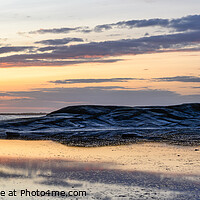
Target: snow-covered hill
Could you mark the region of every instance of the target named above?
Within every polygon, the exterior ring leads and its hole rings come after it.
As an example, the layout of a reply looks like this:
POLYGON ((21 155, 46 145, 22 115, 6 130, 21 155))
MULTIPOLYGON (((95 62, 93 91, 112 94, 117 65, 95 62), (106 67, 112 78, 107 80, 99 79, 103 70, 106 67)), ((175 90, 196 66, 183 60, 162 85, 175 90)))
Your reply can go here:
POLYGON ((0 122, 0 132, 2 136, 10 138, 14 137, 32 139, 52 139, 72 144, 73 145, 95 145, 116 144, 133 141, 144 140, 168 141, 178 143, 185 143, 189 144, 194 143, 199 143, 200 139, 200 104, 196 103, 192 104, 185 104, 173 106, 159 106, 137 107, 113 106, 84 105, 78 106, 70 106, 51 113, 45 116, 26 119, 18 119, 0 122))

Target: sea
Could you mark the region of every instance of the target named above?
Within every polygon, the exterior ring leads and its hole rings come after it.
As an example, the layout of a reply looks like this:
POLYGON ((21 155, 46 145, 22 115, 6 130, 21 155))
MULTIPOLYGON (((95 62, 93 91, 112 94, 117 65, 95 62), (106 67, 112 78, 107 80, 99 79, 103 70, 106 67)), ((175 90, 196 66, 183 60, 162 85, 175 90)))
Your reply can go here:
POLYGON ((30 113, 24 114, 8 114, 4 113, 6 114, 0 114, 0 121, 11 120, 23 118, 27 118, 40 117, 45 115, 43 114, 34 114, 30 113))

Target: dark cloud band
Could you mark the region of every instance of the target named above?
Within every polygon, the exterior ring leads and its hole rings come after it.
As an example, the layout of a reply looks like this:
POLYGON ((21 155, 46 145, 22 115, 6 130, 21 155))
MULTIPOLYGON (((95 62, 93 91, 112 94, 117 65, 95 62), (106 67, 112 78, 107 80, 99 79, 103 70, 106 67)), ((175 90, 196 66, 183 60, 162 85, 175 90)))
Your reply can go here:
POLYGON ((79 27, 71 28, 67 27, 48 29, 42 29, 34 31, 28 32, 31 34, 36 34, 55 33, 53 34, 69 33, 74 31, 77 32, 87 33, 94 32, 101 32, 109 30, 115 28, 121 28, 119 29, 126 28, 137 28, 152 27, 156 26, 164 28, 168 28, 173 30, 176 31, 195 31, 200 30, 200 22, 199 24, 200 19, 200 15, 190 15, 185 17, 173 19, 163 19, 159 18, 149 19, 136 20, 120 21, 116 23, 97 25, 97 26, 93 28, 85 27, 79 27))
POLYGON ((180 82, 195 82, 193 83, 198 82, 200 82, 200 77, 196 76, 177 76, 173 77, 165 77, 152 79, 158 81, 175 82, 173 81, 180 82))
POLYGON ((86 26, 82 27, 76 27, 72 28, 68 27, 57 28, 49 29, 41 29, 34 31, 30 31, 29 34, 60 34, 69 33, 74 31, 77 32, 88 33, 92 31, 92 30, 89 29, 89 27, 85 27, 86 26))
POLYGON ((45 40, 34 42, 37 44, 52 45, 62 45, 67 44, 73 42, 83 42, 85 41, 81 38, 65 38, 61 39, 55 39, 45 40))
POLYGON ((145 20, 147 19, 141 20, 136 20, 122 21, 115 23, 109 24, 99 25, 95 27, 94 31, 99 32, 106 31, 104 30, 109 30, 115 28, 139 28, 148 27, 157 26, 165 28, 169 28, 174 30, 177 31, 200 30, 200 22, 199 24, 200 19, 200 15, 190 15, 185 17, 174 19, 162 19, 158 18, 152 19, 145 20))
POLYGON ((22 52, 27 50, 31 50, 35 47, 27 46, 11 46, 7 47, 0 47, 0 54, 7 53, 18 52, 22 52))
POLYGON ((14 97, 26 97, 26 99, 16 100, 8 100, 5 102, 9 103, 9 107, 43 107, 53 107, 57 108, 62 107, 69 105, 77 104, 76 102, 83 104, 91 104, 114 105, 162 105, 177 104, 189 102, 200 102, 200 95, 181 95, 174 92, 163 90, 152 90, 148 89, 136 90, 132 90, 124 88, 118 88, 107 86, 109 87, 99 87, 71 88, 45 88, 38 90, 32 91, 10 92, 8 93, 14 97))
MULTIPOLYGON (((16 66, 36 66, 69 65, 83 63, 106 63, 117 62, 121 59, 106 59, 110 57, 126 55, 135 55, 144 54, 165 52, 194 51, 200 51, 200 31, 196 31, 192 32, 188 32, 172 34, 155 36, 148 37, 144 37, 137 39, 125 39, 113 41, 95 42, 73 45, 68 46, 58 45, 44 47, 36 49, 34 53, 25 53, 11 56, 1 57, 0 64, 2 67, 3 63, 7 63, 7 67, 15 65, 16 66)), ((28 49, 31 47, 27 47, 23 49, 28 49)))
MULTIPOLYGON (((38 44, 48 45, 43 47, 26 47, 22 46, 10 47, 0 47, 0 53, 20 52, 20 54, 1 57, 0 63, 0 67, 27 66, 60 66, 84 63, 111 63, 120 61, 120 59, 108 59, 109 57, 113 57, 127 55, 134 55, 155 53, 168 52, 177 52, 181 51, 186 52, 200 51, 200 15, 194 15, 171 20, 165 19, 134 20, 122 22, 118 22, 114 24, 107 24, 96 26, 95 31, 107 30, 114 27, 127 27, 131 28, 136 27, 159 26, 171 28, 178 31, 184 31, 179 33, 158 35, 156 36, 148 36, 135 39, 125 39, 96 42, 83 43, 83 38, 67 38, 45 40, 34 42, 38 44), (80 44, 66 45, 71 42, 80 42, 80 44)), ((39 29, 36 33, 66 33, 72 31, 89 31, 89 27, 78 27, 74 28, 46 29, 39 29)))
POLYGON ((132 78, 111 78, 109 79, 70 79, 62 80, 50 81, 51 83, 62 84, 68 84, 83 83, 101 83, 108 82, 106 83, 111 82, 128 82, 130 80, 140 80, 142 79, 132 78))

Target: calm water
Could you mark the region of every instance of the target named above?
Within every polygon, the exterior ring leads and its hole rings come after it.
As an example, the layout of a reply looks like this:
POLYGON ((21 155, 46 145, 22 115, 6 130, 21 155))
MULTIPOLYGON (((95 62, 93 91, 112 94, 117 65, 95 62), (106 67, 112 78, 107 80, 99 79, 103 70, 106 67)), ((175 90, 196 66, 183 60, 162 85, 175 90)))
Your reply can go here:
POLYGON ((22 118, 29 118, 36 117, 45 116, 43 115, 1 115, 0 113, 0 121, 7 120, 17 119, 22 118))
POLYGON ((183 175, 182 176, 134 171, 125 171, 112 169, 113 163, 94 163, 62 160, 56 159, 57 160, 49 159, 48 160, 28 159, 0 158, 0 180, 1 184, 0 189, 6 192, 6 197, 0 197, 0 199, 64 199, 60 197, 33 197, 20 196, 22 190, 34 191, 38 190, 43 191, 82 191, 86 191, 87 197, 67 197, 67 199, 101 199, 108 200, 115 199, 119 200, 142 199, 158 199, 168 200, 173 199, 186 200, 184 199, 196 200, 200 198, 200 177, 195 176, 183 175), (16 191, 17 197, 8 197, 8 192, 15 189, 16 191))

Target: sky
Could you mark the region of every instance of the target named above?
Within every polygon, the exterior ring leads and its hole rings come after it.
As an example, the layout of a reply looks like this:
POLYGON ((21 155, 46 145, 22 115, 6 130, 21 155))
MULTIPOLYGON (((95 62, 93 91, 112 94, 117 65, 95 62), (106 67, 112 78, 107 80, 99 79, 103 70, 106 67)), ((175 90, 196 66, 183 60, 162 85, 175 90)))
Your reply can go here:
POLYGON ((1 30, 0 35, 0 113, 13 112, 49 112, 66 106, 87 104, 106 105, 145 106, 154 105, 168 105, 200 102, 200 0, 75 0, 71 1, 67 0, 8 0, 1 2, 0 13, 1 30))

